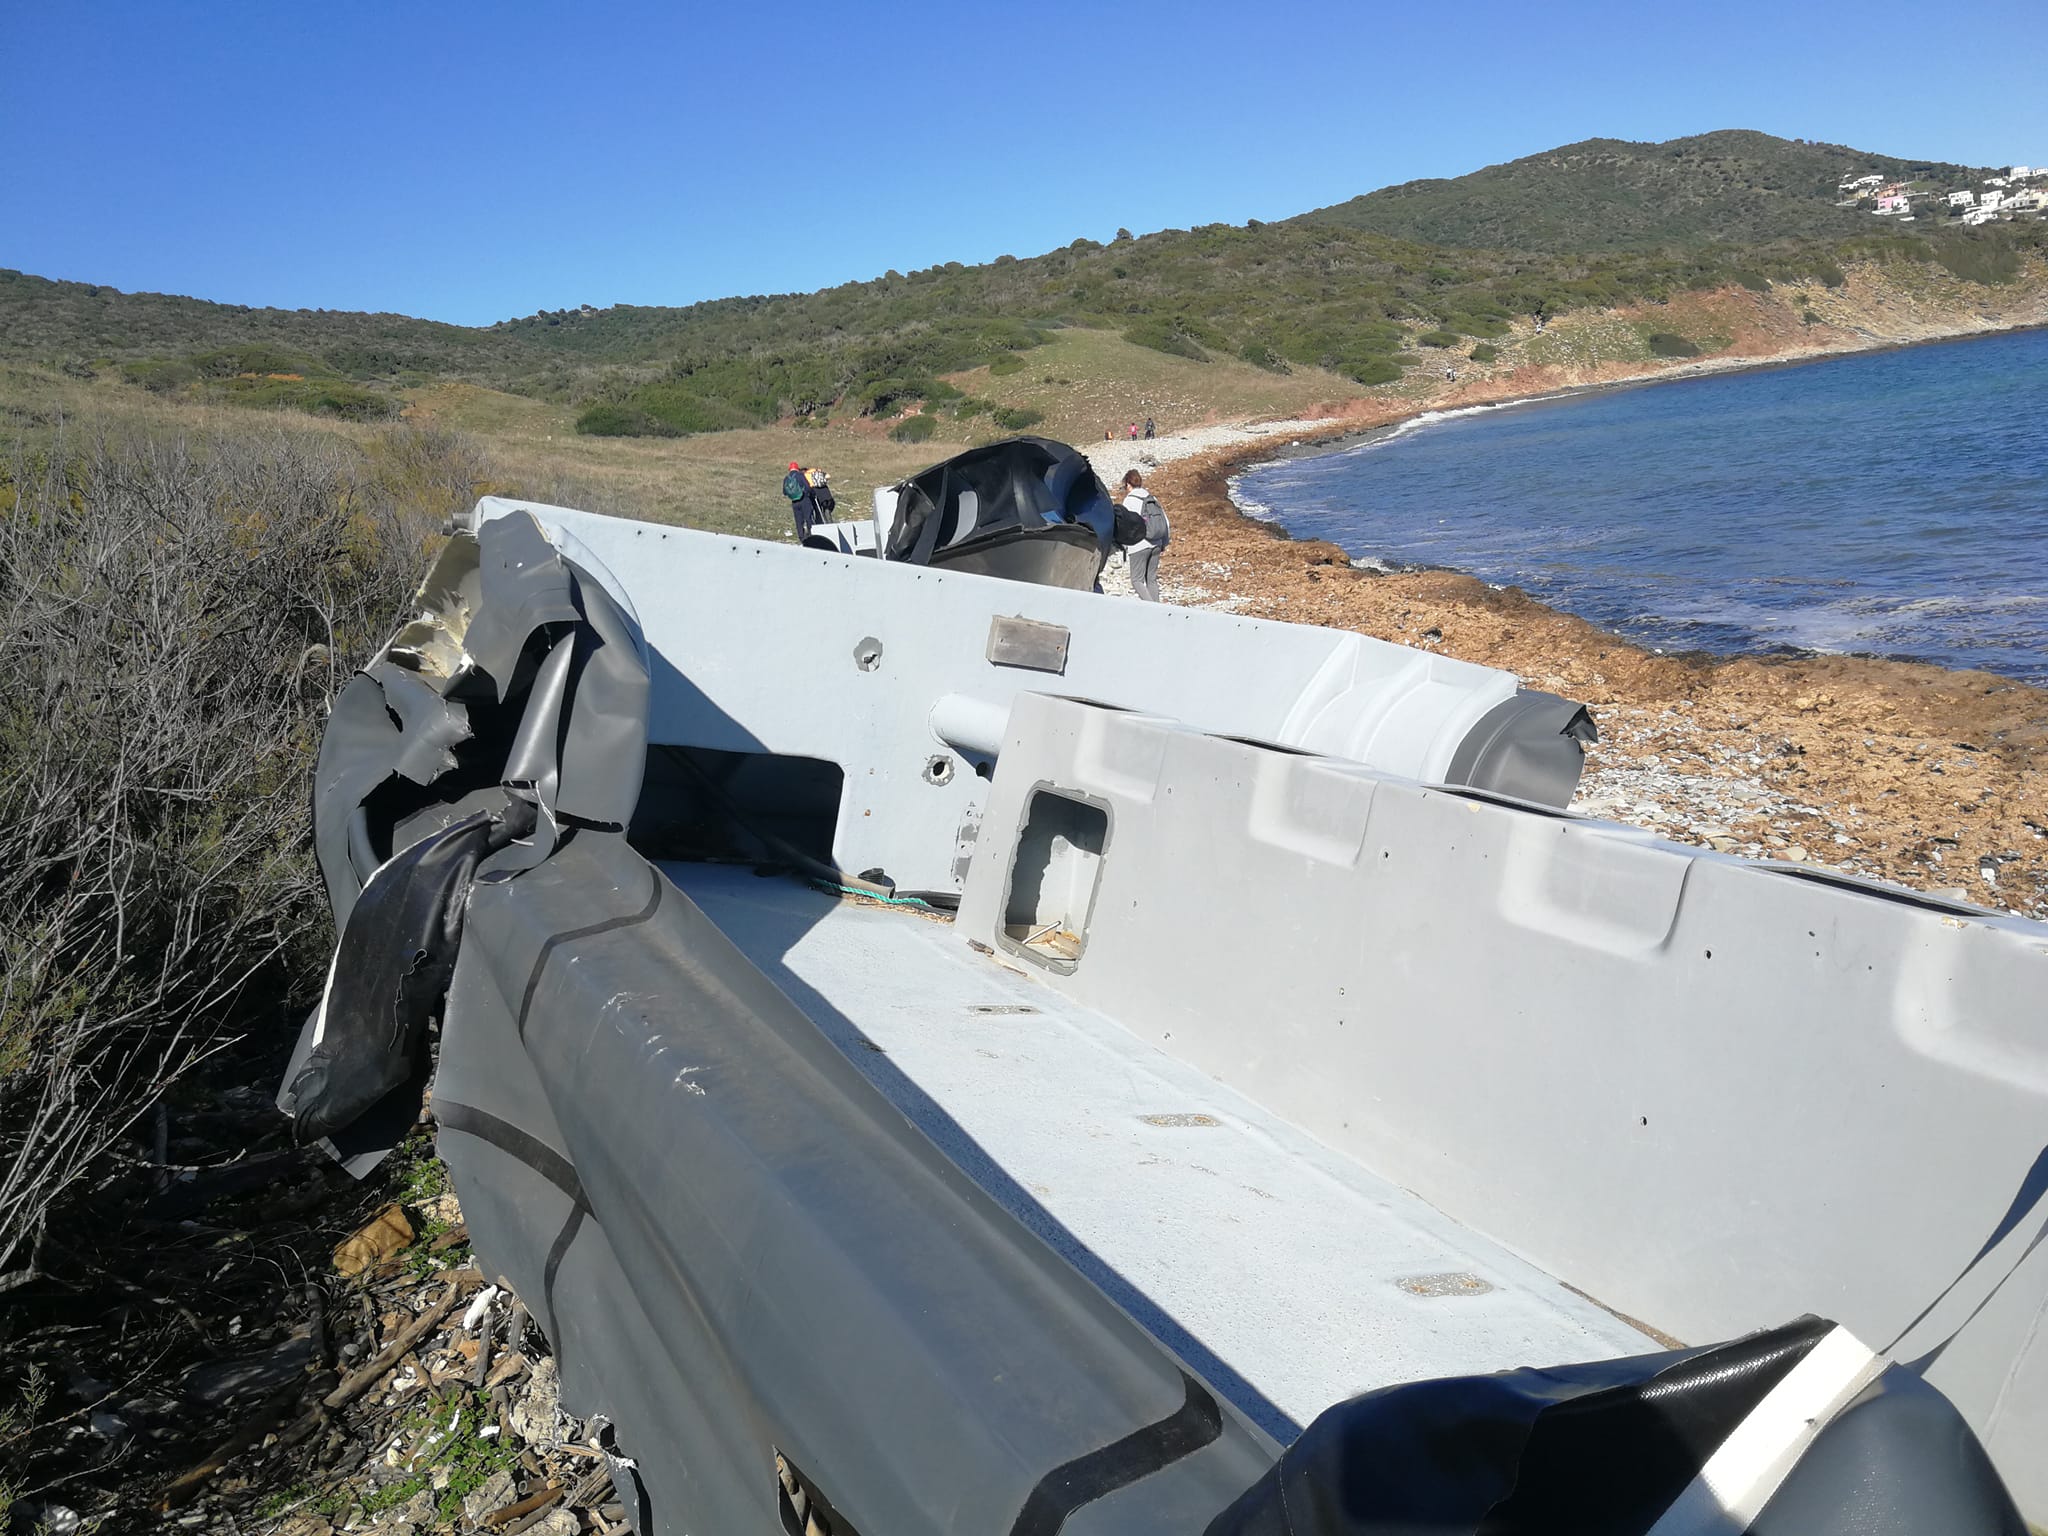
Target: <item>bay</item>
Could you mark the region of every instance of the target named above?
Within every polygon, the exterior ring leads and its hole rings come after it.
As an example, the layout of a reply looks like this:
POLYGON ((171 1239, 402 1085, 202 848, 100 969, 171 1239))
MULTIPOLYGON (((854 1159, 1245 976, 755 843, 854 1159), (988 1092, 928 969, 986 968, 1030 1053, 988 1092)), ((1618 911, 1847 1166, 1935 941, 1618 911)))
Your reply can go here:
POLYGON ((1329 539, 1362 560, 1455 568, 1529 594, 1659 650, 1864 653, 1987 670, 2048 686, 2048 331, 2037 330, 1425 416, 1331 454, 1253 467, 1237 479, 1239 503, 1302 536, 1329 539))

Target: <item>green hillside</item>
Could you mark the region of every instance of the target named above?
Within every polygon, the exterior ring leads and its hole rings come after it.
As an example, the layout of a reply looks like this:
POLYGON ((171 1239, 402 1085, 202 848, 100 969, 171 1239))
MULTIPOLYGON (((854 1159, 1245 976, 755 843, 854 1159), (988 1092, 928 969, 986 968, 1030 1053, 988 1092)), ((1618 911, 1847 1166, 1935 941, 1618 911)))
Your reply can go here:
POLYGON ((1278 375, 1319 369, 1361 388, 1395 381, 1406 369, 1506 331, 1514 319, 1664 300, 1683 292, 1732 285, 1839 285, 1843 263, 1870 258, 1938 264, 1957 276, 2006 281, 2048 234, 2048 224, 1896 226, 1832 205, 1835 185, 1850 170, 1962 180, 1965 171, 1725 132, 1654 147, 1595 140, 1449 182, 1415 183, 1279 224, 1211 225, 1100 242, 1084 239, 1043 255, 967 267, 957 262, 799 295, 736 297, 684 307, 582 307, 472 328, 386 315, 245 308, 0 272, 0 353, 86 376, 111 375, 160 394, 370 417, 392 406, 397 391, 454 379, 575 407, 579 431, 609 435, 677 435, 850 414, 891 419, 922 400, 928 412, 1019 429, 1031 413, 966 394, 950 380, 1022 372, 1026 354, 1064 327, 1114 333, 1141 347, 1198 363, 1227 358, 1278 375), (1372 221, 1429 227, 1435 244, 1363 225, 1372 221))
POLYGON ((1842 146, 1783 139, 1750 130, 1727 130, 1657 143, 1592 139, 1449 179, 1420 180, 1390 187, 1300 216, 1293 222, 1367 231, 1440 245, 1553 252, 1606 251, 1657 246, 1841 238, 1869 231, 1869 213, 1836 206, 1842 180, 1872 172, 1896 180, 1960 188, 1985 173, 1969 167, 1871 154, 1842 146))

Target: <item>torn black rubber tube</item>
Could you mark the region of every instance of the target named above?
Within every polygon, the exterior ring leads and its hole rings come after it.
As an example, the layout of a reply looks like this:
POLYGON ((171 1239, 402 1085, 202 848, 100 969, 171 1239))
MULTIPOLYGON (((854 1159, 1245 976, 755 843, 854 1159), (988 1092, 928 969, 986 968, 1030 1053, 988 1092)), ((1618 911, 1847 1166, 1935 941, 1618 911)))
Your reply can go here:
POLYGON ((323 1138, 348 1125, 412 1076, 428 1023, 442 1005, 454 967, 469 883, 481 858, 533 826, 532 805, 517 800, 504 816, 480 812, 410 845, 374 872, 355 902, 339 941, 315 1026, 314 1046, 289 1088, 297 1138, 303 1143, 323 1138))

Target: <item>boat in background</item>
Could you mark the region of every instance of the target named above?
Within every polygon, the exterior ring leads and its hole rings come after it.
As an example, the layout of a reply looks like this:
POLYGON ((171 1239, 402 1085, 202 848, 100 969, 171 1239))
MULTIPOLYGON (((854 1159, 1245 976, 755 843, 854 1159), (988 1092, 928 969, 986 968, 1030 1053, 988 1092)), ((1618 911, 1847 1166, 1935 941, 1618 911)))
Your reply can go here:
POLYGON ((879 557, 890 561, 1080 591, 1093 591, 1111 548, 1114 509, 1110 495, 1085 456, 1066 444, 1035 437, 1016 437, 969 450, 873 494, 873 519, 819 524, 806 542, 812 548, 879 557))

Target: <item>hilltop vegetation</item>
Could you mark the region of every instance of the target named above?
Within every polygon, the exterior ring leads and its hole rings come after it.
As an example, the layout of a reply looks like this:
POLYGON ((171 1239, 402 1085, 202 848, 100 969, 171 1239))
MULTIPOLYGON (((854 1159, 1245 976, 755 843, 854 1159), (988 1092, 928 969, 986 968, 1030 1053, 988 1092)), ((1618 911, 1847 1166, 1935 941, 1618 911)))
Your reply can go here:
POLYGON ((1838 206, 1842 179, 1875 172, 1890 180, 1962 186, 1987 174, 1979 168, 1869 154, 1838 145, 1785 140, 1754 131, 1730 129, 1656 144, 1595 138, 1457 177, 1412 181, 1299 216, 1292 222, 1366 231, 1446 246, 1561 252, 1612 251, 1670 245, 1759 244, 1789 239, 1838 239, 1870 231, 1868 214, 1838 206))
POLYGON ((956 262, 799 295, 737 297, 678 308, 584 306, 473 329, 385 315, 247 309, 0 273, 0 349, 89 376, 110 368, 162 393, 371 417, 395 391, 457 379, 573 407, 585 434, 664 437, 851 416, 892 420, 908 412, 1022 428, 1017 407, 962 391, 954 381, 978 368, 1002 378, 1063 327, 1111 332, 1142 348, 1197 363, 1227 358, 1277 376, 1319 370, 1356 389, 1391 383, 1427 356, 1504 336, 1515 321, 1650 302, 1723 286, 1840 285, 1844 264, 1871 260, 1939 266, 1975 282, 2007 282, 2044 242, 2040 223, 1909 234, 1832 205, 1835 185, 1850 169, 1935 177, 1969 172, 1745 133, 1718 133, 1658 146, 1594 140, 1448 182, 1414 183, 1280 224, 1212 225, 1099 242, 1085 238, 1040 256, 969 267, 956 262))

